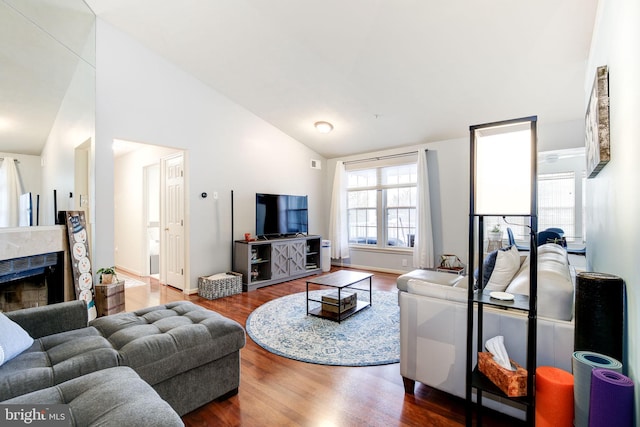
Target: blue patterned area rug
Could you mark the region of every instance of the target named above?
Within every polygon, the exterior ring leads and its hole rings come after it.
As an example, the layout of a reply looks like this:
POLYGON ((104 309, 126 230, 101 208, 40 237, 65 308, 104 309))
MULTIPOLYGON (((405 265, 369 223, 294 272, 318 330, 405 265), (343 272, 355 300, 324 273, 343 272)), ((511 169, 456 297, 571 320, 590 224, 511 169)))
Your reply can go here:
MULTIPOLYGON (((306 292, 289 295, 266 303, 254 310, 247 319, 246 328, 248 335, 259 345, 272 353, 292 359, 317 364, 343 366, 367 366, 399 363, 400 347, 398 295, 394 292, 373 291, 373 305, 353 315, 340 323, 306 314, 306 292)), ((332 290, 310 292, 317 300, 321 294, 332 292, 332 290)), ((359 292, 359 299, 366 299, 367 293, 359 292)))

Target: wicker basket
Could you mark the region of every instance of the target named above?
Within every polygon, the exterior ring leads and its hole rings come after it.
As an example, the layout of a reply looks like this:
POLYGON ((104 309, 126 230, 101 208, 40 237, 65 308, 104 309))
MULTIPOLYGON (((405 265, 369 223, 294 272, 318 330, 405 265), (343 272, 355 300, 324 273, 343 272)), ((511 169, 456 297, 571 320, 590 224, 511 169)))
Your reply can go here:
POLYGON ((228 272, 220 278, 211 279, 208 277, 200 277, 198 281, 198 295, 202 297, 210 300, 232 295, 242 293, 242 274, 234 272, 228 272))

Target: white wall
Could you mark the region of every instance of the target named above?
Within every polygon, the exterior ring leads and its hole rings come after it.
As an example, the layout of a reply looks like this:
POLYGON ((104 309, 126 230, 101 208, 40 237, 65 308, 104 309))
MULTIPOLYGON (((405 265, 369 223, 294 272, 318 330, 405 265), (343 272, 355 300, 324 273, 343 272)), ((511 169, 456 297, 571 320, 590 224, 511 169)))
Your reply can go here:
POLYGON ((537 132, 538 130, 538 139, 537 148, 538 152, 567 149, 584 146, 584 120, 582 119, 553 123, 546 123, 543 117, 538 117, 537 132))
POLYGON ((255 192, 265 192, 309 195, 310 213, 310 233, 325 234, 323 189, 325 168, 318 170, 310 169, 310 159, 323 159, 319 155, 163 59, 124 34, 99 19, 97 29, 97 81, 95 165, 96 198, 95 203, 96 236, 95 265, 114 265, 114 166, 111 143, 115 138, 142 142, 185 150, 187 209, 187 288, 193 291, 197 286, 197 277, 231 269, 231 190, 235 193, 235 239, 242 238, 244 232, 255 233, 255 192), (202 192, 219 194, 219 199, 199 197, 202 192))
POLYGON ((95 104, 93 95, 90 91, 94 88, 95 68, 80 60, 77 69, 58 112, 56 119, 41 155, 42 161, 41 226, 54 224, 54 210, 53 189, 57 190, 57 210, 71 210, 75 209, 74 199, 69 195, 74 192, 75 148, 94 137, 95 104))
POLYGON ((590 270, 617 275, 625 280, 627 300, 627 338, 624 371, 635 383, 635 402, 636 424, 640 417, 640 396, 638 379, 640 375, 640 265, 637 258, 640 251, 640 193, 637 186, 640 181, 640 146, 638 139, 640 132, 640 69, 640 3, 636 0, 600 0, 585 82, 585 112, 596 68, 602 65, 609 66, 611 160, 594 179, 587 179, 587 265, 590 270))
POLYGON ((173 148, 162 147, 140 144, 139 149, 114 158, 114 200, 113 204, 114 216, 114 265, 139 275, 145 275, 145 264, 149 261, 145 258, 146 252, 147 232, 144 205, 144 167, 153 164, 158 164, 162 158, 176 152, 173 148))

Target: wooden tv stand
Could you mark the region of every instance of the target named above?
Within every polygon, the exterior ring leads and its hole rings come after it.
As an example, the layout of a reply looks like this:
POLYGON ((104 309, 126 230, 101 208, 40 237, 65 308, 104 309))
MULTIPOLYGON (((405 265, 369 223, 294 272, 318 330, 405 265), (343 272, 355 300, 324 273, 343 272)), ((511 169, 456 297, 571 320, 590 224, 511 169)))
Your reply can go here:
POLYGON ((236 240, 234 244, 234 271, 242 274, 243 279, 243 291, 250 291, 258 288, 307 276, 321 272, 321 236, 313 235, 306 236, 275 238, 268 240, 258 240, 254 241, 236 240))

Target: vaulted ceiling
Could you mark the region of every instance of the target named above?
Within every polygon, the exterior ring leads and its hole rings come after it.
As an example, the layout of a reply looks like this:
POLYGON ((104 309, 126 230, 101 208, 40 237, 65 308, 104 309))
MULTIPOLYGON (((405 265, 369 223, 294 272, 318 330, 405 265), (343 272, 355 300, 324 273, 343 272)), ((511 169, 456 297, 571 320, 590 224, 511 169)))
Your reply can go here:
POLYGON ((537 114, 541 126, 584 118, 585 70, 598 0, 539 0, 531 3, 520 0, 329 0, 321 1, 295 0, 85 0, 99 17, 287 134, 328 158, 387 148, 467 136, 469 125, 537 114), (332 122, 334 131, 325 135, 316 132, 312 123, 321 120, 332 122))
POLYGON ((466 136, 469 125, 537 114, 541 125, 583 118, 585 69, 598 0, 541 0, 533 2, 518 0, 322 0, 236 0, 230 1, 179 0, 87 0, 98 17, 136 38, 143 44, 297 140, 328 157, 466 136), (320 119, 331 122, 335 128, 329 135, 317 134, 312 124, 320 119))

